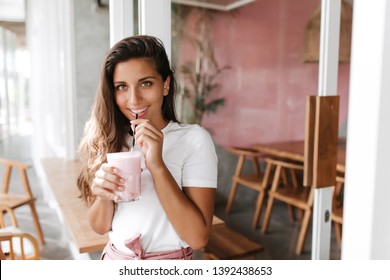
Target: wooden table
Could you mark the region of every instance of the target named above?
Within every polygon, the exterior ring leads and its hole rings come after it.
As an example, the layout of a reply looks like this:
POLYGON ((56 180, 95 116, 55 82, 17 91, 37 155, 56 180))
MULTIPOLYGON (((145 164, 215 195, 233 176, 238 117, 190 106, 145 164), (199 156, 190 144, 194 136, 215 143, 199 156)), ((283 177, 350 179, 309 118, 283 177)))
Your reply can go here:
MULTIPOLYGON (((300 162, 304 162, 304 140, 300 140, 296 141, 290 141, 267 143, 263 143, 254 145, 253 148, 263 153, 274 157, 296 161, 300 162)), ((337 171, 341 172, 345 172, 346 143, 344 139, 340 139, 338 144, 337 165, 337 171)))
POLYGON ((87 217, 87 208, 79 197, 80 195, 77 185, 77 180, 80 170, 80 163, 77 161, 72 161, 59 158, 46 158, 42 160, 43 168, 46 174, 46 178, 57 201, 57 204, 67 229, 73 242, 79 253, 89 253, 102 251, 108 240, 108 234, 100 235, 93 231, 89 224, 87 217))

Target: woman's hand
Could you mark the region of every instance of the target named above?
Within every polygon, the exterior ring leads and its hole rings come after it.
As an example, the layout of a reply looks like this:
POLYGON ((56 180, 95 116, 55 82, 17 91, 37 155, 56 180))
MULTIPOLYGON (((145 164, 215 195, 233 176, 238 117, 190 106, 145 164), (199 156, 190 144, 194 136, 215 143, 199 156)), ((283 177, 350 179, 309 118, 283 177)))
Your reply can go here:
POLYGON ((107 164, 108 163, 103 163, 98 171, 95 173, 95 177, 92 183, 91 190, 93 194, 102 199, 107 200, 112 200, 116 201, 119 197, 113 192, 118 191, 124 191, 124 186, 125 180, 118 175, 118 169, 107 164))
POLYGON ((137 126, 135 130, 136 132, 135 136, 135 140, 136 144, 140 147, 145 157, 145 164, 149 170, 151 170, 163 166, 164 164, 162 157, 163 134, 150 120, 144 119, 139 119, 135 120, 131 120, 131 124, 137 126))

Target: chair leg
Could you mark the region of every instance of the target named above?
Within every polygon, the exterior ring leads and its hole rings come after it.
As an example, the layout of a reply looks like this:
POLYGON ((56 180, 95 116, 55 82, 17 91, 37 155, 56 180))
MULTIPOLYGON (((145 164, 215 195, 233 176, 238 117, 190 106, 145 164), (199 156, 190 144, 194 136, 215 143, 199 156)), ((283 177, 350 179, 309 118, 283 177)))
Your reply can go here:
POLYGON ((0 247, 0 260, 7 260, 6 256, 5 255, 1 249, 0 247))
POLYGON ((282 184, 286 186, 289 185, 286 172, 284 168, 281 169, 282 184))
POLYGON ((37 212, 35 207, 35 203, 33 202, 29 203, 32 214, 34 225, 38 235, 38 239, 41 244, 44 245, 45 243, 43 232, 40 224, 37 212))
POLYGON ((261 230, 262 234, 265 234, 267 230, 269 223, 270 218, 272 210, 274 199, 272 196, 269 196, 267 203, 266 210, 263 221, 262 228, 261 230))
POLYGON ((252 228, 255 229, 256 229, 259 223, 263 206, 264 196, 265 198, 265 192, 260 190, 259 195, 257 200, 255 212, 252 224, 252 228))
POLYGON ((288 209, 289 219, 293 222, 297 221, 296 220, 295 212, 295 208, 291 205, 288 205, 288 209))
POLYGON ((304 216, 301 225, 299 236, 296 248, 296 253, 297 255, 301 255, 304 243, 306 236, 307 230, 309 223, 311 215, 311 210, 309 209, 307 209, 304 214, 304 216))
POLYGON ((299 217, 300 221, 302 221, 304 217, 305 212, 306 211, 299 208, 298 210, 299 212, 299 217))
POLYGON ((338 223, 333 223, 335 227, 335 230, 337 242, 339 246, 340 249, 341 247, 342 238, 341 235, 342 237, 341 229, 341 225, 338 223))
POLYGON ((232 185, 228 199, 226 207, 226 212, 229 213, 231 212, 231 209, 233 201, 237 191, 238 184, 233 177, 233 181, 232 185))

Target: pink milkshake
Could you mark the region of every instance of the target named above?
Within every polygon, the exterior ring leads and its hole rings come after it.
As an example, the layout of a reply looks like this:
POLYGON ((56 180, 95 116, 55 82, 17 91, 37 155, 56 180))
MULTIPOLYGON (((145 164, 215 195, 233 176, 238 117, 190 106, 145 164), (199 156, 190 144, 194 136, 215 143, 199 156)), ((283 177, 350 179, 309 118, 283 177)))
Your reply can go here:
POLYGON ((132 150, 128 152, 108 153, 107 156, 107 160, 108 164, 119 169, 119 175, 126 180, 124 186, 124 191, 120 192, 115 192, 118 196, 118 201, 135 201, 141 198, 141 152, 132 150))

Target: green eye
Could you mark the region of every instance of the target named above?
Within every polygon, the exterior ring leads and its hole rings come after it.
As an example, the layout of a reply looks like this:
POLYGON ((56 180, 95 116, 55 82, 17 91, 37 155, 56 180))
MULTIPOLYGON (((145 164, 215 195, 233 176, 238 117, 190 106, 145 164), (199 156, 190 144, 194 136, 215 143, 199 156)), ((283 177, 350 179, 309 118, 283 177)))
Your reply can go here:
POLYGON ((148 87, 152 86, 152 82, 148 81, 146 81, 142 83, 141 86, 142 87, 148 87))
POLYGON ((116 88, 117 91, 123 91, 127 89, 128 88, 124 85, 118 85, 116 88))

